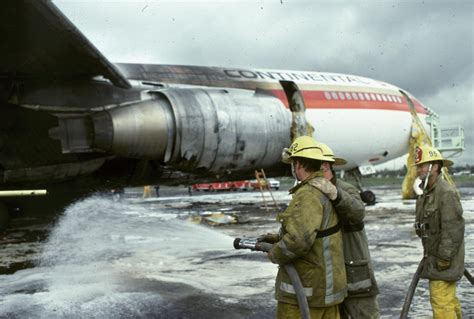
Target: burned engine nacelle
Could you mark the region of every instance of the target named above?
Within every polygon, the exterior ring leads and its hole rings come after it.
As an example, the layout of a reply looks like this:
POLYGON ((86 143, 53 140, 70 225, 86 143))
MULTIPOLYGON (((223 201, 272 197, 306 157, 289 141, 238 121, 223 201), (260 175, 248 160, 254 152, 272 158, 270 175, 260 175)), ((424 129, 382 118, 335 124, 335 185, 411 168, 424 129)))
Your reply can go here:
POLYGON ((154 159, 179 169, 202 169, 212 172, 235 171, 259 167, 267 167, 279 163, 282 149, 290 144, 291 114, 277 98, 271 95, 260 94, 244 90, 230 89, 172 88, 150 93, 151 99, 127 106, 99 112, 89 116, 82 124, 74 123, 79 118, 61 118, 59 132, 67 131, 67 134, 60 134, 64 152, 81 152, 102 151, 126 157, 154 159))

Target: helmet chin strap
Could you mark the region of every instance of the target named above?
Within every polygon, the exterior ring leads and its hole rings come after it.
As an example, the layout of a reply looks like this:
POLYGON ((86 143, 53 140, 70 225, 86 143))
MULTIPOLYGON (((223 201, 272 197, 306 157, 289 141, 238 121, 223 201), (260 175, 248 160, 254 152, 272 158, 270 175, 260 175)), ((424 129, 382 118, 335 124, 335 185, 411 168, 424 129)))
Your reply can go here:
POLYGON ((295 184, 294 182, 295 187, 297 185, 299 181, 297 175, 296 176, 296 171, 294 165, 293 161, 292 163, 291 161, 291 171, 292 175, 295 179, 295 184))
POLYGON ((430 163, 428 172, 426 177, 424 181, 423 190, 423 192, 426 188, 428 184, 428 181, 431 173, 432 167, 432 163, 430 163))

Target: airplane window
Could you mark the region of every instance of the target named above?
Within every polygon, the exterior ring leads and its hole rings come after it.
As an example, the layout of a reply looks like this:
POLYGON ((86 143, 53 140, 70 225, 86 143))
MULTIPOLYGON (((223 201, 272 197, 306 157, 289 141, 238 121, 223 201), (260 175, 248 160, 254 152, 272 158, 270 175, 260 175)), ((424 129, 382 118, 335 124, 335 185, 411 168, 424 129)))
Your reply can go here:
POLYGON ((331 98, 331 94, 328 92, 324 92, 324 95, 327 100, 330 100, 331 98))
POLYGON ((392 96, 391 95, 387 95, 387 97, 388 101, 392 102, 393 100, 392 101, 392 96))
POLYGON ((396 98, 398 102, 398 103, 402 103, 402 102, 401 98, 397 96, 396 98))
POLYGON ((333 99, 336 99, 337 101, 338 97, 338 96, 336 92, 332 92, 331 94, 333 99))
POLYGON ((368 93, 364 93, 366 100, 370 101, 371 99, 370 95, 368 93))
POLYGON ((352 97, 354 100, 358 100, 359 98, 358 99, 358 94, 356 92, 352 92, 352 97))
POLYGON ((384 93, 383 95, 381 95, 383 101, 386 102, 387 102, 387 97, 384 93))
POLYGON ((376 94, 376 98, 378 101, 382 101, 381 95, 380 94, 376 94))
POLYGON ((345 98, 344 92, 339 92, 339 98, 342 100, 346 99, 345 98))
POLYGON ((376 101, 376 97, 375 94, 371 93, 370 96, 371 96, 371 100, 376 101))
POLYGON ((345 93, 347 99, 349 100, 352 99, 351 94, 348 92, 345 93))
POLYGON ((360 100, 364 100, 365 98, 364 99, 364 94, 362 93, 358 93, 359 98, 360 100))

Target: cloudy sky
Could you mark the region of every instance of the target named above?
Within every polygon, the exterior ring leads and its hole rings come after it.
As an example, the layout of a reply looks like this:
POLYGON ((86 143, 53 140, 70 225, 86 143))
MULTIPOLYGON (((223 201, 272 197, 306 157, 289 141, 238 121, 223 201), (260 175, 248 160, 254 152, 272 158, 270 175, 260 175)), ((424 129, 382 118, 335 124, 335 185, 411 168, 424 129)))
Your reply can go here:
POLYGON ((442 125, 460 125, 464 127, 466 150, 462 156, 453 160, 458 163, 474 164, 474 78, 473 73, 474 50, 474 5, 472 1, 395 1, 383 0, 349 1, 345 0, 307 1, 283 0, 261 1, 61 1, 55 0, 56 4, 111 62, 121 62, 222 66, 319 71, 355 74, 389 82, 410 92, 440 116, 442 125))

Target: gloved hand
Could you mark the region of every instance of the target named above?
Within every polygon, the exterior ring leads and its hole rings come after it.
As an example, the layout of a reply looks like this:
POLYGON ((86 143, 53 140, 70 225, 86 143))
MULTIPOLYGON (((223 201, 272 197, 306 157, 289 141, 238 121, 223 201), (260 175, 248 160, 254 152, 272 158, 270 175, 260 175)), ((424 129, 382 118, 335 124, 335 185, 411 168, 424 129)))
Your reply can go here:
POLYGON ((448 260, 441 259, 437 259, 436 263, 436 267, 439 271, 443 271, 449 268, 450 268, 451 262, 448 260))
POLYGON ((277 264, 277 263, 276 259, 275 261, 272 253, 272 251, 268 251, 270 252, 267 252, 267 256, 270 261, 275 264, 277 264))
POLYGON ((279 240, 280 239, 278 234, 274 234, 268 233, 267 234, 257 237, 257 242, 264 242, 273 244, 274 243, 278 242, 279 240))
POLYGON ((316 177, 316 178, 309 180, 309 184, 316 188, 326 195, 330 200, 335 200, 337 197, 337 188, 328 180, 322 177, 316 177))

